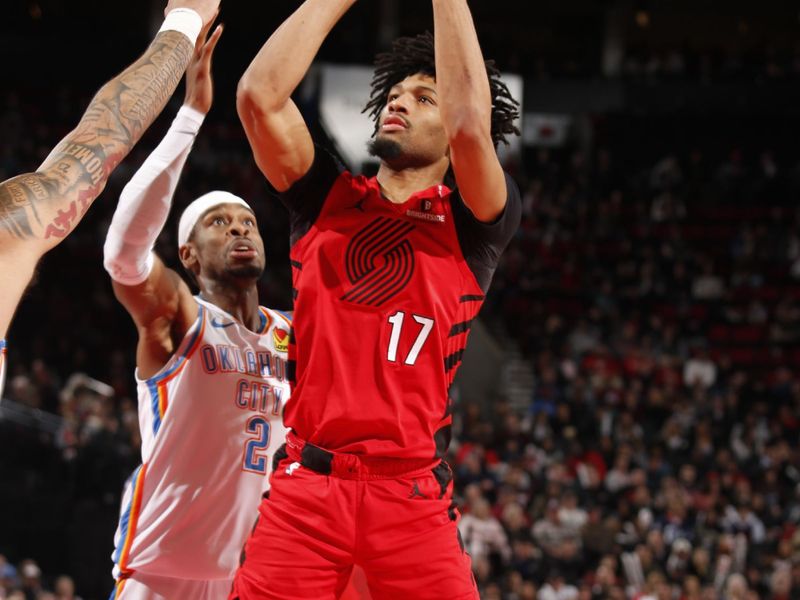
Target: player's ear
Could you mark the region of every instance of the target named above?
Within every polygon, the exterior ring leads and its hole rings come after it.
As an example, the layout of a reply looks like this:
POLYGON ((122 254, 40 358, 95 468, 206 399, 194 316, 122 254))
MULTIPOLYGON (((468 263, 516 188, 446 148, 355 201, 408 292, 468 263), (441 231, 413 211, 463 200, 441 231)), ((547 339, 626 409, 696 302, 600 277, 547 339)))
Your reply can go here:
POLYGON ((198 261, 196 250, 192 243, 190 242, 185 244, 179 248, 179 257, 184 268, 195 273, 198 261))

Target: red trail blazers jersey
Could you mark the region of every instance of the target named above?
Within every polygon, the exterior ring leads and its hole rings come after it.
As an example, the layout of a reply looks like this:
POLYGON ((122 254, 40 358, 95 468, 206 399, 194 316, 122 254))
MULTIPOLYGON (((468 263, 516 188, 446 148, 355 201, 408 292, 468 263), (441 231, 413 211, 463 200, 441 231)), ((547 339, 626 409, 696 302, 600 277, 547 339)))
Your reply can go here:
POLYGON ((447 394, 461 360, 472 321, 478 313, 500 255, 519 224, 521 211, 518 186, 506 175, 508 198, 503 215, 492 225, 478 222, 455 191, 442 184, 417 193, 399 205, 382 198, 377 180, 345 172, 328 153, 318 147, 311 170, 280 197, 291 213, 291 256, 295 316, 289 350, 288 372, 292 385, 292 402, 286 405, 284 420, 300 438, 332 451, 388 458, 433 459, 443 455, 450 441, 451 412, 447 394))

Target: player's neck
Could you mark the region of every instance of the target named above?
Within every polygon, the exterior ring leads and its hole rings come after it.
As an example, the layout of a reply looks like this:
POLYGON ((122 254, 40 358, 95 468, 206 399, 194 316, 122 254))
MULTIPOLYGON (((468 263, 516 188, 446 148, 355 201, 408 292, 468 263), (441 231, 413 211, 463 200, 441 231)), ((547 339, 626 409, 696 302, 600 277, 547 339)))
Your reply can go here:
POLYGON ((446 158, 433 164, 420 167, 407 167, 400 169, 395 169, 382 160, 377 175, 377 179, 384 197, 394 203, 402 203, 415 193, 442 183, 450 162, 446 158))
POLYGON ((200 297, 225 311, 252 331, 256 331, 260 328, 261 320, 259 306, 258 292, 255 285, 251 285, 241 288, 225 284, 212 282, 203 286, 200 293, 200 297))

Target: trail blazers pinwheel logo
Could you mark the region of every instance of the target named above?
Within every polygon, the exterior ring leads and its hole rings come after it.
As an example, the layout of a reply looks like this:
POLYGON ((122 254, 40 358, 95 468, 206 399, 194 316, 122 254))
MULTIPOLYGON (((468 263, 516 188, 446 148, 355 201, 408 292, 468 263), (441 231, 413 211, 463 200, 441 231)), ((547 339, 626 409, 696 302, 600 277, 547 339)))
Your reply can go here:
POLYGON ((385 217, 378 217, 352 238, 348 245, 345 256, 347 277, 353 286, 340 298, 346 301, 371 306, 379 306, 400 292, 409 282, 413 273, 415 264, 413 250, 407 235, 414 229, 414 224, 385 217))

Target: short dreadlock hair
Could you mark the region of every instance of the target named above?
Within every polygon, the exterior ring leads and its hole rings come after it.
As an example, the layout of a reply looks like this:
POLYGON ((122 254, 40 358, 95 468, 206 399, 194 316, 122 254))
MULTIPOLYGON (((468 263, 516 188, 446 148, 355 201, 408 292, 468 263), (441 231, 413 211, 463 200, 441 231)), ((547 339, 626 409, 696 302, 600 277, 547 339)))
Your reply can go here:
MULTIPOLYGON (((370 98, 362 112, 368 112, 375 122, 375 130, 377 131, 379 115, 386 103, 388 95, 392 87, 411 75, 422 74, 436 78, 435 63, 434 36, 427 31, 414 37, 400 37, 393 42, 391 51, 378 54, 375 60, 375 69, 371 85, 370 98)), ((485 63, 490 86, 492 103, 491 126, 491 136, 495 146, 500 142, 507 144, 506 134, 521 134, 514 122, 519 116, 518 103, 511 95, 506 84, 502 82, 499 71, 492 60, 486 60, 485 63)))

